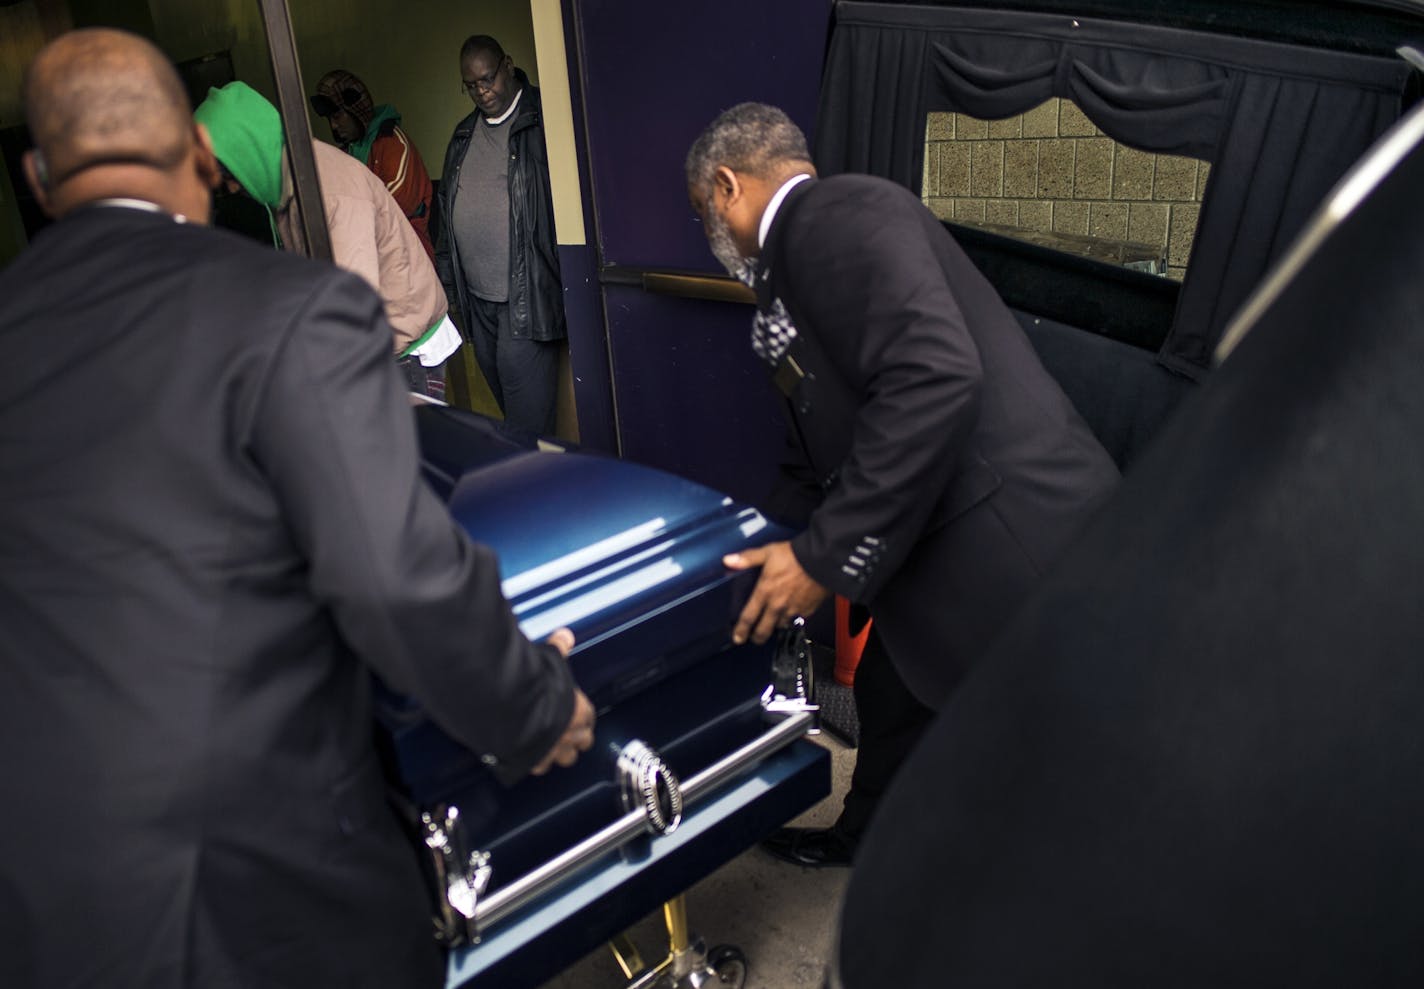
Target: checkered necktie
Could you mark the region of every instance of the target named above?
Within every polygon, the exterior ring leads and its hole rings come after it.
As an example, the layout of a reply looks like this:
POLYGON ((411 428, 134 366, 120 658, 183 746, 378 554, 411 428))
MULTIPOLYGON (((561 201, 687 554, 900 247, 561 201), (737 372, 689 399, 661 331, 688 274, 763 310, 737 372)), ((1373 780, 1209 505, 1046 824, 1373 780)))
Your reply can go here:
MULTIPOLYGON (((774 368, 795 338, 797 331, 782 301, 774 297, 766 309, 759 306, 754 318, 751 341, 754 353, 774 368)), ((761 264, 745 263, 738 272, 736 277, 762 296, 769 273, 761 264)))

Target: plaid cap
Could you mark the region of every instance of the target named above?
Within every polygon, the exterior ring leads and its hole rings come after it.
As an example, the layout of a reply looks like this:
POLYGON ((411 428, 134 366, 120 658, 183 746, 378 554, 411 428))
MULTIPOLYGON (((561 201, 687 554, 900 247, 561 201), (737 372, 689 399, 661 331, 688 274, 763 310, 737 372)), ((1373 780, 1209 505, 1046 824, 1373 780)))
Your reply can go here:
POLYGON ((343 69, 336 69, 325 74, 318 82, 315 96, 326 97, 336 108, 344 108, 352 114, 363 129, 369 126, 374 114, 374 103, 372 97, 364 83, 352 73, 343 69))

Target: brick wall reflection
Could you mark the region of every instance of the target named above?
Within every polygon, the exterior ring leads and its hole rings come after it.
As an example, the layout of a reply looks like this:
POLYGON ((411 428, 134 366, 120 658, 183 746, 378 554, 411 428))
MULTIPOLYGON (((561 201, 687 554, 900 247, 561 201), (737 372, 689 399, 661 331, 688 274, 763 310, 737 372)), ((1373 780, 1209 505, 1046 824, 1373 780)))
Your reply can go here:
POLYGON ((939 218, 1004 232, 1020 231, 1026 239, 1109 259, 1108 254, 1136 259, 1150 256, 1164 261, 1168 275, 1180 279, 1188 261, 1210 165, 1192 158, 1145 153, 1123 146, 1103 134, 1071 101, 1055 98, 1019 116, 989 122, 957 113, 931 113, 928 117, 923 199, 939 218))

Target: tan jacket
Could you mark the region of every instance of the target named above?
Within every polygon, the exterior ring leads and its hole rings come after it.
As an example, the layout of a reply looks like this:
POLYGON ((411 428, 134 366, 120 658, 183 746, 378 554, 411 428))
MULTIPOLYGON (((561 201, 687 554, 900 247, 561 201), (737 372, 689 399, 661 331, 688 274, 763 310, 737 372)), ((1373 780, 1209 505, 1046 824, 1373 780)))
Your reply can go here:
MULTIPOLYGON (((428 254, 383 182, 362 163, 331 145, 313 140, 316 165, 335 264, 364 278, 382 297, 387 317, 395 332, 395 352, 402 353, 447 315, 447 299, 428 254)), ((296 248, 302 242, 291 207, 291 190, 284 187, 283 208, 277 213, 277 225, 283 244, 296 248)), ((284 185, 290 185, 290 170, 284 168, 284 185)))

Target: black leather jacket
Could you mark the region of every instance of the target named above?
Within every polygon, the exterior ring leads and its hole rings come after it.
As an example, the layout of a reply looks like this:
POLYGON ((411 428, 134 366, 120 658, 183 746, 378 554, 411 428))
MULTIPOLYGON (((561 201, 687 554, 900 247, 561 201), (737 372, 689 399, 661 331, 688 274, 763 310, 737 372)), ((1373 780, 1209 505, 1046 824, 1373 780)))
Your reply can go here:
MULTIPOLYGON (((509 139, 510 257, 509 305, 513 336, 541 341, 562 340, 566 335, 560 268, 555 233, 539 90, 531 85, 522 69, 515 68, 515 75, 524 90, 510 125, 509 139)), ((459 310, 468 328, 470 322, 467 286, 452 231, 453 201, 459 186, 459 175, 480 110, 476 109, 456 126, 445 155, 439 194, 441 227, 436 246, 436 266, 451 307, 459 310)))

